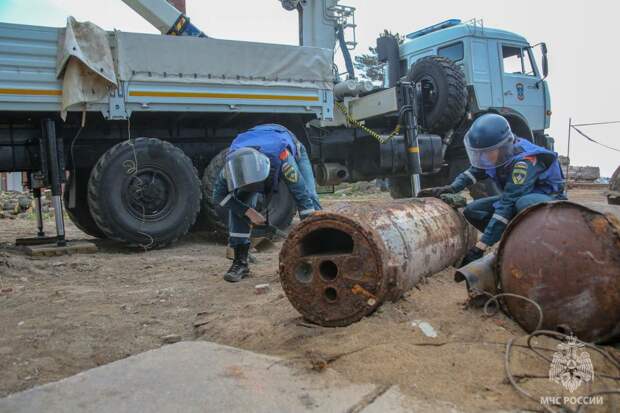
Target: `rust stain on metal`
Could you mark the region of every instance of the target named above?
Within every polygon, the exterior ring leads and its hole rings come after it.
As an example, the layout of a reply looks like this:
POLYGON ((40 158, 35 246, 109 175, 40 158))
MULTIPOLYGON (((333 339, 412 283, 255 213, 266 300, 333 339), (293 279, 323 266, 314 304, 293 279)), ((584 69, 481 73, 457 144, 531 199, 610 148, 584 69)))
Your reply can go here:
POLYGON ((281 283, 288 298, 295 308, 308 320, 326 326, 341 326, 350 324, 370 313, 386 300, 399 297, 422 279, 460 260, 474 239, 462 216, 443 202, 434 199, 414 200, 380 201, 372 204, 356 202, 338 204, 305 220, 290 233, 281 250, 279 270, 281 283))
MULTIPOLYGON (((606 341, 620 336, 620 225, 620 207, 601 204, 580 204, 565 201, 538 205, 527 210, 518 216, 509 224, 499 245, 496 267, 503 291, 522 295, 536 301, 544 311, 543 328, 553 330, 562 325, 569 326, 578 337, 586 341, 606 341)), ((508 297, 505 301, 511 316, 529 332, 534 328, 538 320, 538 312, 534 307, 519 300, 508 297)))
POLYGON ((593 231, 598 235, 602 235, 606 233, 608 228, 609 224, 608 220, 605 217, 601 216, 597 216, 592 219, 591 223, 593 228, 593 231))
POLYGON ((517 268, 512 268, 510 271, 511 274, 513 278, 519 279, 523 278, 523 273, 517 268))
POLYGON ((358 284, 355 284, 351 290, 353 294, 355 294, 363 296, 367 299, 367 304, 371 306, 373 306, 376 304, 377 300, 375 295, 369 292, 362 287, 358 284))

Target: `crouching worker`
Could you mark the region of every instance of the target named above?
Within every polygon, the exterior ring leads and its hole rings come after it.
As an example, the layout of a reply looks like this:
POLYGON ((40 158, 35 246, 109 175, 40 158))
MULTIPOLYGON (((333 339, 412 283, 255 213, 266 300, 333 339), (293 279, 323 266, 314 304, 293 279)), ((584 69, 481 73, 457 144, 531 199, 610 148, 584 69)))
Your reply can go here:
POLYGON ((518 213, 528 207, 538 203, 561 199, 565 199, 564 194, 564 178, 556 153, 534 144, 524 139, 514 136, 506 119, 497 114, 485 114, 474 121, 464 138, 464 143, 471 165, 469 169, 457 176, 452 185, 425 189, 420 192, 418 196, 429 196, 438 197, 442 194, 459 192, 481 180, 491 177, 503 191, 501 195, 479 199, 468 204, 463 211, 465 218, 483 234, 478 243, 469 250, 461 265, 465 265, 482 257, 486 249, 498 241, 511 219, 518 213))
POLYGON ((264 194, 267 204, 272 193, 277 191, 280 179, 285 182, 296 203, 300 218, 303 219, 321 208, 316 190, 312 168, 305 148, 288 129, 280 125, 268 124, 258 126, 238 135, 231 144, 225 165, 214 186, 214 202, 228 210, 229 244, 234 251, 233 263, 223 279, 230 282, 238 282, 249 274, 248 258, 252 226, 269 225, 265 218, 255 210, 258 194, 264 194))

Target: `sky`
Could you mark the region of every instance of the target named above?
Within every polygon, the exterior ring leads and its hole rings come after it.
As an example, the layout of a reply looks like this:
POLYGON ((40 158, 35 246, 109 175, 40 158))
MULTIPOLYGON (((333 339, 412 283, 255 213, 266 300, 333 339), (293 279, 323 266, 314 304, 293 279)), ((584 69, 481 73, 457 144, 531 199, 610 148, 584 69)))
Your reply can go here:
MULTIPOLYGON (((357 39, 359 44, 353 55, 366 52, 368 47, 375 44, 377 35, 385 29, 401 33, 408 33, 449 18, 472 19, 483 19, 485 26, 499 28, 515 32, 527 38, 532 45, 544 40, 548 44, 550 73, 548 78, 551 94, 553 115, 549 132, 556 140, 556 151, 566 155, 569 117, 576 123, 585 123, 620 120, 620 84, 618 80, 620 63, 617 41, 620 37, 620 25, 617 20, 620 10, 616 2, 601 0, 573 0, 569 1, 533 0, 510 1, 504 0, 437 0, 430 2, 403 0, 342 0, 341 4, 356 7, 357 39)), ((288 44, 297 44, 297 13, 284 11, 277 0, 186 0, 188 14, 194 23, 209 36, 218 38, 288 44)), ((0 0, 0 21, 15 23, 63 27, 69 14, 81 21, 89 20, 106 29, 155 33, 154 29, 120 0, 0 0)), ((610 176, 620 164, 620 153, 595 145, 573 132, 571 140, 571 163, 575 165, 592 165, 601 167, 601 176, 610 176)), ((620 124, 581 128, 584 132, 609 146, 620 148, 620 124)))

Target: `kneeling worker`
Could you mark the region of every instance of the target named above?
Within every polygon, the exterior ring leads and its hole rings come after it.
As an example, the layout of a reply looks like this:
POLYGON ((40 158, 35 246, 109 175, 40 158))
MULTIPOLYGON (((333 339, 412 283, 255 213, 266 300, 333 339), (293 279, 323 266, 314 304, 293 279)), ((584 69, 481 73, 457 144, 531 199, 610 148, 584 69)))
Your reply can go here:
POLYGON ((255 127, 238 135, 231 144, 225 165, 214 186, 214 201, 228 210, 229 244, 234 251, 233 263, 223 278, 228 282, 238 282, 249 274, 248 257, 250 245, 251 226, 268 224, 263 216, 254 209, 259 192, 264 194, 268 203, 272 193, 277 191, 280 178, 285 182, 295 201, 299 212, 300 220, 321 209, 316 189, 312 168, 305 148, 288 129, 280 125, 267 124, 255 127))
POLYGON ((461 265, 465 265, 482 257, 486 249, 498 241, 511 219, 524 209, 535 204, 564 198, 564 178, 556 153, 534 144, 525 139, 514 136, 506 119, 498 114, 485 114, 474 121, 464 138, 464 143, 471 165, 469 169, 457 176, 453 183, 447 186, 424 189, 417 195, 438 197, 442 194, 459 192, 481 180, 488 178, 493 179, 504 192, 500 195, 479 199, 467 205, 463 212, 466 219, 483 234, 479 242, 469 250, 461 265))

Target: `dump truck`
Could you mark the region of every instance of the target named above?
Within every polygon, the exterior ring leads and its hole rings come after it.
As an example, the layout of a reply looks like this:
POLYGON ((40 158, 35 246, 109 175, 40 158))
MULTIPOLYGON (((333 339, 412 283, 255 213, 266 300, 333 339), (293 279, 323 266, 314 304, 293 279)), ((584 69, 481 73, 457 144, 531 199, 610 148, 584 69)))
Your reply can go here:
MULTIPOLYGON (((290 129, 307 148, 320 186, 388 177, 393 197, 413 196, 421 187, 446 183, 469 165, 461 142, 469 124, 482 113, 497 112, 507 117, 518 135, 540 142, 553 142, 545 133, 551 115, 547 82, 546 47, 543 43, 543 72, 536 67, 528 41, 517 35, 454 20, 412 33, 403 44, 390 35, 378 38, 379 59, 386 64, 386 84, 380 87, 356 77, 349 50, 356 46, 355 8, 339 5, 337 0, 280 0, 285 9, 299 12, 299 46, 214 39, 191 23, 187 16, 163 0, 122 0, 161 31, 162 35, 106 31, 91 23, 80 23, 69 17, 66 28, 57 28, 0 23, 0 172, 24 171, 37 200, 43 187, 51 187, 55 210, 58 244, 64 243, 63 206, 71 220, 87 234, 149 248, 166 246, 196 227, 225 231, 226 215, 213 201, 213 183, 225 160, 227 147, 237 134, 260 123, 279 123, 290 129), (346 70, 340 73, 333 62, 336 44, 343 54, 346 70), (508 59, 519 62, 515 68, 506 67, 508 59)), ((291 195, 283 188, 258 206, 275 228, 287 229, 296 210, 291 195)), ((494 188, 482 186, 479 193, 487 193, 494 188)), ((39 213, 39 237, 44 234, 39 213)))

